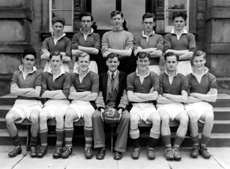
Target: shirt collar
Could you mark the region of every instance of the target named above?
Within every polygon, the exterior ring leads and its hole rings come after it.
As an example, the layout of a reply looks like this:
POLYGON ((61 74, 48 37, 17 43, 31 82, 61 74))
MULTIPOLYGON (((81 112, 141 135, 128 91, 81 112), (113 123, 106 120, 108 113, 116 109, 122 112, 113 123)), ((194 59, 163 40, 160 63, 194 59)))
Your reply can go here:
MULTIPOLYGON (((185 29, 183 29, 182 34, 187 34, 189 32, 185 29)), ((171 34, 176 34, 175 29, 172 29, 171 34)))
POLYGON ((144 31, 142 31, 142 36, 148 38, 150 36, 154 35, 155 33, 154 29, 149 36, 146 35, 144 31))
MULTIPOLYGON (((170 76, 168 73, 166 69, 165 70, 165 74, 169 76, 170 76)), ((179 72, 176 70, 176 72, 174 76, 177 76, 179 72)))
MULTIPOLYGON (((37 69, 34 65, 32 68, 32 71, 29 73, 32 73, 38 70, 37 69)), ((19 69, 22 73, 23 71, 24 66, 23 65, 19 65, 19 69)))
MULTIPOLYGON (((209 71, 209 70, 206 66, 204 69, 204 74, 203 72, 202 76, 208 73, 209 71)), ((194 70, 194 66, 193 69, 192 73, 195 77, 194 70)))
MULTIPOLYGON (((79 67, 76 69, 75 69, 74 73, 79 74, 79 67)), ((86 76, 90 71, 90 69, 88 68, 86 76)))
MULTIPOLYGON (((61 36, 56 40, 59 40, 65 36, 67 35, 63 32, 62 36, 61 36)), ((54 32, 51 33, 53 38, 54 38, 54 32)))
MULTIPOLYGON (((65 74, 65 71, 62 65, 60 68, 60 75, 59 73, 58 77, 62 75, 63 74, 65 74)), ((51 67, 49 67, 47 71, 48 73, 53 74, 52 71, 51 67)))
MULTIPOLYGON (((112 72, 108 70, 109 76, 111 77, 112 76, 112 72)), ((113 72, 115 76, 115 78, 118 72, 118 70, 114 71, 116 72, 113 72)))
POLYGON ((121 31, 125 30, 123 29, 125 28, 121 27, 118 29, 114 29, 113 27, 112 31, 116 32, 121 31))
MULTIPOLYGON (((92 27, 89 34, 86 35, 89 35, 94 33, 94 29, 92 27)), ((85 35, 81 27, 80 29, 81 33, 84 35, 85 35)))
MULTIPOLYGON (((148 67, 148 71, 147 74, 143 77, 145 77, 149 76, 150 72, 149 68, 148 67)), ((136 75, 140 77, 138 70, 138 67, 136 70, 136 75)))

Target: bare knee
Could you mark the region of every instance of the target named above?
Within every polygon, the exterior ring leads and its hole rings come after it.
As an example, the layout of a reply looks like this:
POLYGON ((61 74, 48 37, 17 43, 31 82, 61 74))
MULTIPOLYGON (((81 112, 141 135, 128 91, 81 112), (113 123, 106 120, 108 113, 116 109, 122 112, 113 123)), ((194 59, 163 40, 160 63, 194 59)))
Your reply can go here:
POLYGON ((138 116, 139 115, 131 115, 130 118, 130 128, 132 129, 136 129, 138 127, 138 123, 140 119, 138 116))
POLYGON ((17 115, 16 117, 16 112, 12 111, 9 111, 6 115, 5 119, 7 124, 14 123, 14 121, 18 119, 17 115))
POLYGON ((170 119, 168 114, 166 113, 168 112, 163 111, 159 111, 160 117, 163 124, 168 124, 170 119))
POLYGON ((32 123, 32 124, 37 123, 38 123, 39 115, 39 111, 37 110, 35 111, 33 111, 30 115, 30 119, 32 123))

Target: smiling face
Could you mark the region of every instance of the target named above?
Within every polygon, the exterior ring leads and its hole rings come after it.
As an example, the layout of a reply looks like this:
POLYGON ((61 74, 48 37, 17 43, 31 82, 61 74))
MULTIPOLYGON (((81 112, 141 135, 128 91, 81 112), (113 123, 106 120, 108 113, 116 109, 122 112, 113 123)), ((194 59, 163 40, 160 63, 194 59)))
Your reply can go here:
POLYGON ((122 28, 122 23, 123 25, 124 20, 120 14, 116 14, 118 15, 113 16, 111 20, 112 25, 113 23, 113 28, 117 30, 121 28, 122 28))
POLYGON ((155 23, 153 18, 145 18, 143 22, 142 22, 144 29, 145 32, 152 32, 153 30, 154 25, 155 27, 155 23))
POLYGON ((83 72, 88 71, 90 62, 90 58, 88 54, 86 54, 83 56, 78 57, 78 60, 79 70, 83 72))
POLYGON ((52 26, 54 33, 55 36, 61 36, 63 34, 64 26, 61 22, 57 22, 52 25, 52 26))
POLYGON ((166 64, 165 62, 166 66, 166 70, 169 72, 172 72, 176 71, 176 70, 178 63, 176 56, 175 55, 173 56, 168 56, 166 59, 166 64))
POLYGON ((93 23, 92 24, 91 17, 89 16, 83 16, 81 20, 81 26, 83 31, 86 31, 84 32, 90 31, 91 27, 93 23))
POLYGON ((184 27, 186 23, 187 22, 183 19, 185 18, 179 17, 175 17, 174 22, 174 26, 175 30, 179 31, 184 29, 184 27))
POLYGON ((22 62, 24 67, 29 70, 32 69, 35 63, 35 56, 31 54, 26 55, 23 59, 22 57, 22 62))
POLYGON ((60 70, 62 63, 61 55, 53 55, 51 59, 50 60, 51 68, 53 71, 57 71, 60 70))
POLYGON ((143 58, 139 58, 138 56, 137 63, 138 70, 144 71, 147 70, 150 63, 149 59, 147 56, 143 58))
POLYGON ((111 72, 115 72, 117 70, 120 63, 120 62, 117 57, 112 57, 114 58, 108 58, 106 62, 106 64, 108 67, 108 68, 111 72))
POLYGON ((206 60, 203 55, 199 56, 195 56, 193 59, 193 64, 195 69, 199 71, 202 71, 205 67, 206 60))

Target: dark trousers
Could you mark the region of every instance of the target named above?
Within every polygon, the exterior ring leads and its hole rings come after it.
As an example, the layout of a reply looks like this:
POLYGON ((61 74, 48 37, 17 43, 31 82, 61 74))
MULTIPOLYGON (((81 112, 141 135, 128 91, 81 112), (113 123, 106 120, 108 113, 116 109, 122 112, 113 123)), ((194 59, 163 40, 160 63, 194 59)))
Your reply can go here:
MULTIPOLYGON (((124 113, 123 114, 121 118, 116 131, 117 137, 115 144, 115 151, 121 152, 125 152, 127 145, 127 141, 129 128, 130 116, 129 112, 126 110, 122 112, 124 113)), ((105 136, 104 127, 104 123, 101 117, 101 112, 97 110, 96 110, 93 115, 93 130, 94 144, 94 148, 100 148, 105 147, 105 136)))

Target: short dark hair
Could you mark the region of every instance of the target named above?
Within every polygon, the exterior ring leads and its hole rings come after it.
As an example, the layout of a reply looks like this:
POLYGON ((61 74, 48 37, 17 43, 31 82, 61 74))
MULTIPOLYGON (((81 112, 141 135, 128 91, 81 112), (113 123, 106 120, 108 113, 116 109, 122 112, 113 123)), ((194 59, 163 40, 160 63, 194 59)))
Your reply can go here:
POLYGON ((112 18, 117 15, 121 15, 122 19, 123 17, 123 13, 121 11, 115 10, 116 11, 112 11, 111 14, 111 18, 112 18))
POLYGON ((164 55, 165 62, 167 59, 167 57, 174 56, 176 57, 177 61, 179 60, 179 56, 176 54, 172 52, 169 52, 164 55))
POLYGON ((187 16, 186 12, 174 12, 172 18, 173 21, 176 17, 182 17, 186 22, 187 16))
POLYGON ((203 56, 204 59, 206 59, 206 53, 200 50, 198 50, 194 52, 193 55, 192 60, 194 60, 194 56, 195 57, 203 56))
POLYGON ((65 19, 63 17, 59 16, 55 16, 54 18, 53 16, 51 23, 52 21, 52 25, 53 25, 58 22, 60 22, 64 27, 65 23, 65 19))
POLYGON ((111 53, 107 55, 106 60, 108 60, 109 58, 113 59, 111 58, 117 57, 119 61, 119 55, 112 53, 111 53))
POLYGON ((26 55, 33 55, 36 60, 37 54, 34 48, 30 47, 27 48, 25 48, 23 54, 22 58, 25 58, 26 55))
POLYGON ((150 54, 146 52, 139 52, 138 51, 137 56, 139 59, 144 59, 146 56, 149 60, 150 58, 150 54))
POLYGON ((53 56, 60 56, 61 61, 63 57, 63 56, 60 52, 56 51, 52 53, 51 53, 49 57, 49 60, 51 60, 53 56))
POLYGON ((92 17, 91 18, 91 23, 94 19, 91 13, 86 11, 85 11, 83 12, 82 12, 80 16, 80 20, 82 21, 82 18, 86 16, 92 17))
POLYGON ((152 13, 145 13, 142 17, 142 21, 143 21, 147 18, 153 18, 153 21, 155 21, 155 15, 152 13))

